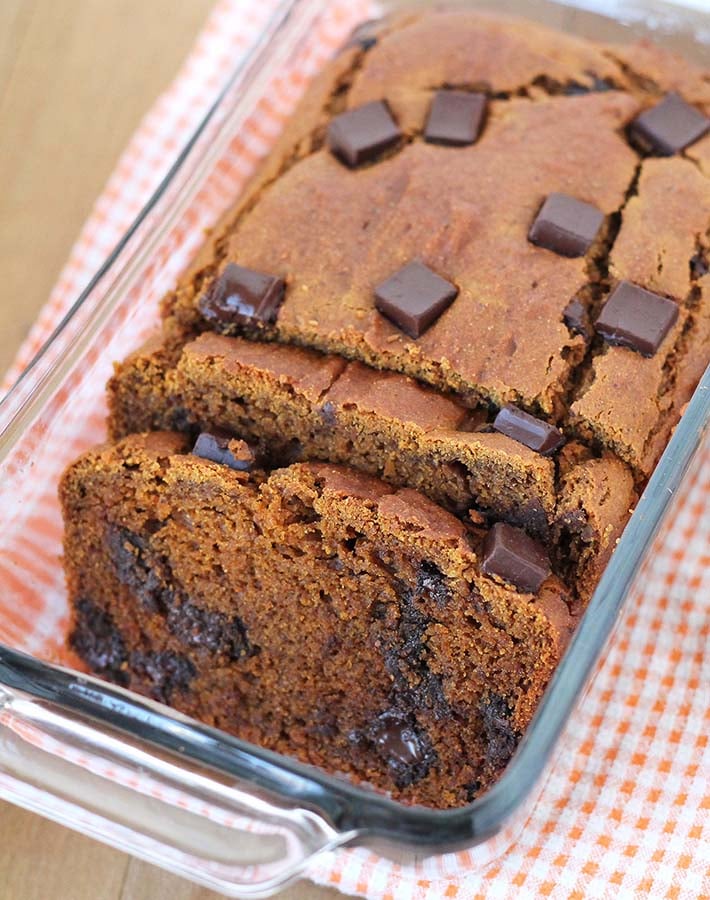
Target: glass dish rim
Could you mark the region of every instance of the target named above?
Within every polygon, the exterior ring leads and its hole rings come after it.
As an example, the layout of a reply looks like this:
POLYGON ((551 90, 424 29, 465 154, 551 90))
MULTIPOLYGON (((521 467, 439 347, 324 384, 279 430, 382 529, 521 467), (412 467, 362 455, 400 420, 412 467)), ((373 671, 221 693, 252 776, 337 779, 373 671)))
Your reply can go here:
MULTIPOLYGON (((361 787, 190 720, 170 710, 165 712, 117 687, 0 645, 0 683, 23 691, 40 700, 50 700, 112 728, 135 735, 161 749, 243 780, 323 813, 339 830, 379 838, 432 853, 477 843, 497 833, 531 793, 548 762, 573 709, 585 687, 629 595, 630 586, 710 422, 710 368, 703 377, 645 489, 577 629, 511 762, 493 788, 466 806, 450 810, 406 806, 368 788, 361 787)), ((38 404, 35 387, 15 411, 11 408, 19 389, 33 375, 57 339, 62 336, 102 282, 133 259, 138 251, 130 248, 131 240, 147 222, 197 149, 201 137, 222 110, 232 88, 258 55, 258 45, 231 73, 208 110, 142 210, 1 402, 0 417, 9 408, 11 413, 0 434, 0 456, 4 456, 22 437, 6 435, 18 418, 38 404), (121 257, 127 249, 131 251, 126 263, 121 257)), ((71 367, 65 356, 53 361, 40 378, 59 380, 71 367)), ((271 27, 277 18, 287 19, 300 0, 283 0, 275 12, 271 27)))

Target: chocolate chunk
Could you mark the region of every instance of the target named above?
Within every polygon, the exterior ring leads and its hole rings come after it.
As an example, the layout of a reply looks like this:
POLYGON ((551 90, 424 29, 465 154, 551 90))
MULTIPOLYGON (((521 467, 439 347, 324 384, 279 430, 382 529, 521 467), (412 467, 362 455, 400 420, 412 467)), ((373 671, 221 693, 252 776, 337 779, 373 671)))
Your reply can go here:
POLYGON ((105 532, 105 545, 116 576, 120 582, 132 590, 136 597, 149 611, 164 613, 173 601, 173 593, 168 583, 170 579, 163 576, 169 573, 161 572, 156 559, 151 559, 148 542, 144 537, 122 527, 108 525, 105 532))
POLYGON ((621 345, 637 351, 647 357, 653 356, 678 317, 678 306, 673 301, 626 281, 619 284, 607 300, 595 324, 596 331, 609 343, 621 345))
POLYGON ((394 777, 397 786, 401 788, 415 783, 425 776, 436 757, 427 736, 419 732, 411 716, 395 708, 385 712, 378 717, 368 731, 368 735, 378 754, 386 763, 394 777))
POLYGON ((513 728, 510 720, 511 712, 505 700, 497 694, 493 694, 481 701, 479 708, 487 743, 486 754, 487 761, 496 769, 506 765, 515 751, 520 737, 513 728))
MULTIPOLYGON (((402 589, 398 593, 399 621, 396 634, 396 640, 390 649, 393 651, 386 663, 389 672, 397 679, 397 675, 402 676, 401 665, 404 661, 409 667, 416 669, 425 654, 425 636, 427 629, 433 622, 424 614, 417 603, 417 598, 409 585, 402 585, 402 589)), ((406 691, 408 685, 405 678, 399 685, 402 690, 406 691)), ((385 652, 386 658, 389 653, 385 652)))
POLYGON ((350 167, 372 160, 385 150, 395 145, 401 137, 401 133, 385 101, 374 101, 336 116, 329 124, 327 134, 327 142, 330 149, 334 154, 350 167))
POLYGON ((532 243, 566 257, 577 257, 585 255, 595 240, 604 221, 603 213, 590 204, 561 193, 552 193, 545 200, 529 232, 528 238, 532 243))
POLYGON ((462 146, 472 144, 477 140, 483 121, 488 100, 484 94, 452 90, 442 90, 435 93, 424 132, 425 141, 451 146, 462 146))
POLYGON ((198 437, 193 448, 192 453, 197 456, 229 467, 238 471, 250 471, 255 461, 253 452, 246 442, 236 439, 227 433, 215 429, 211 432, 202 432, 198 437))
POLYGON ((521 530, 504 523, 496 523, 489 532, 484 543, 481 570, 488 575, 496 575, 509 582, 525 592, 536 593, 550 572, 549 557, 544 547, 521 530))
POLYGON ((701 138, 710 128, 710 119, 684 100, 678 93, 671 92, 657 105, 643 112, 629 125, 628 132, 630 139, 644 152, 662 156, 671 156, 681 151, 701 138))
POLYGON ((447 579, 438 567, 433 563, 426 560, 421 563, 417 578, 416 593, 419 600, 426 602, 432 602, 442 608, 447 604, 451 597, 447 579))
POLYGON ((458 293, 458 288, 438 275, 417 260, 407 264, 375 289, 375 305, 379 312, 388 318, 410 337, 417 338, 423 334, 454 300, 458 293))
POLYGON ((563 321, 572 334, 580 334, 588 343, 593 335, 593 330, 587 309, 579 299, 575 298, 568 303, 563 312, 563 321))
MULTIPOLYGON (((422 609, 422 605, 433 602, 442 607, 451 599, 445 577, 434 563, 424 561, 418 575, 416 585, 400 582, 397 590, 398 604, 390 604, 384 609, 383 626, 378 632, 377 642, 380 647, 387 672, 392 677, 392 695, 397 707, 382 715, 389 720, 393 716, 407 722, 410 727, 414 727, 413 719, 406 717, 423 708, 430 710, 438 721, 451 713, 439 675, 430 672, 427 661, 427 631, 434 622, 422 609)), ((423 746, 427 749, 426 737, 415 730, 423 742, 423 746)))
POLYGON ((245 625, 239 617, 229 617, 222 613, 198 607, 186 600, 181 603, 172 605, 167 612, 166 624, 169 631, 179 639, 182 644, 209 652, 215 655, 226 656, 229 660, 234 661, 246 656, 252 656, 258 648, 252 648, 249 642, 245 625))
POLYGON ((70 635, 69 642, 72 648, 88 665, 92 670, 117 683, 124 686, 129 682, 126 672, 127 651, 122 637, 115 625, 113 618, 90 600, 80 597, 75 604, 74 629, 70 635))
POLYGON ((151 651, 147 652, 135 651, 130 654, 129 667, 138 678, 144 683, 146 689, 152 698, 160 702, 169 704, 174 694, 185 692, 189 687, 191 681, 197 673, 193 664, 188 658, 170 651, 155 652, 151 651))
POLYGON ((543 455, 551 455, 564 443, 565 439, 559 429, 521 410, 512 404, 508 404, 501 409, 493 422, 493 426, 495 430, 519 442, 543 455))
POLYGON ((383 722, 375 740, 375 744, 380 752, 389 760, 393 760, 396 764, 405 766, 414 765, 424 759, 424 754, 418 737, 412 729, 402 722, 393 719, 388 722, 383 722))
POLYGON ((204 318, 220 327, 235 325, 256 325, 261 326, 275 322, 285 291, 285 283, 281 278, 252 270, 229 262, 222 272, 217 276, 199 302, 199 308, 204 318))

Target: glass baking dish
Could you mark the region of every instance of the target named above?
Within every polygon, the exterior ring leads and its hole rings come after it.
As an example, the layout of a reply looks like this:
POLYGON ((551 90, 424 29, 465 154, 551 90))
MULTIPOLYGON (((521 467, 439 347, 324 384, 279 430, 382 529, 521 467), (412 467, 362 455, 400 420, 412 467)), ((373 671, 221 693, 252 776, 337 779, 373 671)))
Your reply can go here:
MULTIPOLYGON (((73 670, 62 644, 67 612, 60 565, 61 525, 54 492, 63 465, 103 436, 103 389, 114 359, 122 358, 155 326, 158 300, 202 240, 203 231, 230 198, 225 158, 260 102, 321 26, 332 28, 334 4, 319 0, 284 0, 267 23, 252 54, 227 80, 216 101, 144 210, 0 407, 0 502, 5 519, 0 546, 0 796, 230 896, 265 898, 299 875, 320 855, 359 845, 408 863, 465 849, 467 867, 482 866, 506 850, 522 826, 552 764, 555 748, 575 739, 567 725, 599 662, 653 541, 693 463, 699 460, 710 415, 710 371, 705 375, 651 479, 528 730, 502 778, 489 792, 461 810, 443 811, 406 807, 378 794, 205 727, 169 709, 73 670)), ((655 39, 691 55, 708 54, 710 19, 698 10, 657 2, 552 4, 497 0, 495 7, 605 41, 652 33, 655 39), (592 11, 613 9, 614 20, 592 11)), ((336 22, 344 35, 366 15, 347 2, 336 22)))

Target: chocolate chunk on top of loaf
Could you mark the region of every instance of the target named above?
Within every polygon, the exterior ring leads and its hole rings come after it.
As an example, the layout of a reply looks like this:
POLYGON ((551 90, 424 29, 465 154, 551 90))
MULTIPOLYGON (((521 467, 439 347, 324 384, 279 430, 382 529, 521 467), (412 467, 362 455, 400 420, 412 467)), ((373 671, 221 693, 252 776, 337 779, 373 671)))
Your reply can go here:
POLYGON ((502 408, 493 422, 493 426, 496 430, 544 455, 549 455, 555 452, 564 442, 564 437, 558 429, 510 404, 502 408))
POLYGON ((621 282, 607 300, 595 324, 595 331, 610 343, 626 346, 648 357, 656 352, 678 317, 678 305, 673 301, 628 282, 621 282))
POLYGON ((438 275, 420 262, 415 260, 404 266, 375 288, 375 305, 378 310, 411 338, 418 338, 434 323, 455 299, 458 293, 457 287, 438 275))
POLYGON ((328 145, 333 153, 350 167, 376 159, 379 154, 396 144, 402 136, 385 102, 375 101, 336 116, 329 124, 327 135, 328 145))
POLYGON ((424 130, 424 137, 429 142, 452 146, 465 146, 476 142, 482 127, 488 101, 485 94, 453 90, 441 90, 434 95, 424 130))
POLYGON ((688 103, 677 92, 670 92, 658 104, 640 114, 629 126, 629 133, 633 141, 644 151, 655 155, 672 156, 702 138, 710 129, 710 118, 688 103))
POLYGON ((229 433, 221 429, 212 429, 208 431, 202 431, 195 442, 192 451, 194 455, 225 465, 239 471, 249 471, 255 463, 255 456, 253 451, 245 441, 233 438, 229 433))
POLYGON ((234 263, 229 263, 211 285, 200 301, 200 310, 205 319, 219 326, 240 324, 247 325, 265 325, 275 321, 278 310, 282 302, 285 288, 284 281, 280 278, 240 266, 234 263))
POLYGON ((604 215, 594 206, 562 193, 552 193, 545 200, 532 225, 528 237, 532 243, 566 257, 580 257, 587 253, 596 239, 604 221, 604 215))

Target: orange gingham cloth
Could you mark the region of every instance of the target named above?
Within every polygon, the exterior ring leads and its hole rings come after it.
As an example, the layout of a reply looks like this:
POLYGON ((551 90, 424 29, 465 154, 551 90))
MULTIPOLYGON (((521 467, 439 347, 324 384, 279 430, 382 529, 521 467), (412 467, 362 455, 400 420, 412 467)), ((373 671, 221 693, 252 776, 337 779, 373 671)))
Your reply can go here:
MULTIPOLYGON (((388 898, 551 898, 710 898, 710 761, 707 746, 710 716, 710 448, 706 445, 632 594, 628 612, 571 727, 574 741, 566 744, 518 839, 500 859, 481 870, 467 851, 432 859, 413 867, 400 866, 360 848, 324 854, 310 865, 306 874, 316 882, 336 886, 344 893, 384 900, 388 898)), ((74 248, 69 261, 7 377, 5 388, 17 377, 130 224, 213 99, 226 74, 255 41, 276 0, 222 0, 215 9, 176 81, 148 114, 126 150, 74 248)), ((330 3, 325 18, 292 68, 281 75, 222 165, 224 202, 234 196, 260 157, 264 155, 310 77, 355 24, 373 13, 367 1, 330 3)), ((0 599, 0 639, 46 658, 62 658, 58 633, 66 620, 66 602, 62 597, 25 617, 0 599)), ((55 499, 42 493, 32 499, 31 522, 53 522, 43 530, 46 541, 59 541, 55 499)), ((55 556, 43 560, 46 594, 61 594, 61 572, 55 556)), ((102 404, 87 417, 87 432, 100 437, 102 404)), ((0 560, 0 585, 11 575, 0 560)), ((194 213, 217 217, 214 205, 194 213)))

